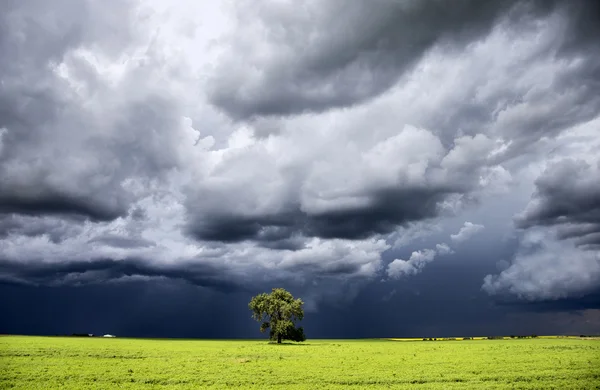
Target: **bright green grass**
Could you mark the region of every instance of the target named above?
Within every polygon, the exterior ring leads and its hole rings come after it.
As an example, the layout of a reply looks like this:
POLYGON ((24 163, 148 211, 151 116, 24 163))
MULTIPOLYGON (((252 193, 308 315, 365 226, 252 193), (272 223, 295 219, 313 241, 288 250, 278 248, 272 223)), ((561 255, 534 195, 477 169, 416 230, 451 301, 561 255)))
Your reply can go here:
POLYGON ((442 341, 434 342, 403 342, 383 340, 313 340, 303 344, 271 345, 262 341, 167 340, 35 337, 0 336, 0 388, 45 389, 166 388, 170 389, 212 387, 315 389, 320 388, 422 388, 426 389, 473 388, 600 389, 600 340, 558 339, 442 341))

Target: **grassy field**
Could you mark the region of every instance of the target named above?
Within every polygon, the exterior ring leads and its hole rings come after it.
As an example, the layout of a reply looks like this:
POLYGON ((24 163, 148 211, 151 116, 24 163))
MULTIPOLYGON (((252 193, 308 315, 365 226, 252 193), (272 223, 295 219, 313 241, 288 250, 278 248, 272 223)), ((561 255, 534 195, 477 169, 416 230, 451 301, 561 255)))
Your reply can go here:
POLYGON ((264 341, 167 340, 37 337, 0 336, 0 388, 47 389, 165 388, 172 389, 211 387, 316 389, 321 388, 422 388, 426 389, 473 388, 600 389, 600 340, 562 339, 532 339, 398 342, 390 340, 314 340, 302 344, 269 345, 264 341))

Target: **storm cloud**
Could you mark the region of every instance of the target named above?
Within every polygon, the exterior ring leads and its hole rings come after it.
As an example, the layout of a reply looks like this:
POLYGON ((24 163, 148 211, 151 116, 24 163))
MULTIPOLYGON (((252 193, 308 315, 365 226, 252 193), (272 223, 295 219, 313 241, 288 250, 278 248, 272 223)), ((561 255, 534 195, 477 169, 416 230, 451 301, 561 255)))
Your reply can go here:
POLYGON ((483 288, 489 292, 512 292, 519 296, 532 300, 549 299, 563 299, 572 296, 584 296, 600 287, 600 161, 595 154, 589 156, 594 162, 590 163, 583 160, 564 159, 550 165, 535 182, 536 189, 529 203, 523 211, 516 215, 516 225, 525 230, 520 247, 511 266, 496 276, 487 276, 483 288))
MULTIPOLYGON (((163 1, 31 0, 0 3, 0 252, 0 281, 19 290, 173 282, 228 294, 244 294, 277 285, 289 287, 304 297, 312 311, 323 302, 336 306, 369 299, 360 293, 391 287, 375 299, 391 305, 411 278, 426 280, 429 270, 483 262, 476 272, 455 272, 450 283, 475 285, 480 302, 511 300, 534 302, 586 299, 600 287, 600 76, 600 5, 593 1, 378 1, 228 2, 222 5, 184 0, 171 5, 163 1), (494 252, 480 250, 494 241, 494 252)), ((419 287, 437 292, 435 284, 419 287)))
POLYGON ((557 226, 557 239, 574 239, 575 245, 595 249, 600 245, 600 224, 600 184, 597 180, 600 176, 600 159, 593 164, 580 160, 567 159, 551 165, 536 181, 536 191, 531 201, 523 212, 517 216, 518 227, 527 228, 538 226, 557 226))

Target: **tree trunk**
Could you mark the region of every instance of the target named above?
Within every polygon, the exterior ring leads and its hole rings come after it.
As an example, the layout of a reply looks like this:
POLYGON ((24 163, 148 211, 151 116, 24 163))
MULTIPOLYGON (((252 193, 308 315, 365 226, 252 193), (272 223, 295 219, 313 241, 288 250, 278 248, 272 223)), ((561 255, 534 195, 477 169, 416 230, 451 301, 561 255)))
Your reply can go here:
MULTIPOLYGON (((277 343, 280 344, 281 344, 282 340, 282 335, 283 334, 279 333, 277 335, 277 343)), ((277 317, 280 322, 282 320, 282 316, 281 311, 278 310, 277 313, 277 317)))

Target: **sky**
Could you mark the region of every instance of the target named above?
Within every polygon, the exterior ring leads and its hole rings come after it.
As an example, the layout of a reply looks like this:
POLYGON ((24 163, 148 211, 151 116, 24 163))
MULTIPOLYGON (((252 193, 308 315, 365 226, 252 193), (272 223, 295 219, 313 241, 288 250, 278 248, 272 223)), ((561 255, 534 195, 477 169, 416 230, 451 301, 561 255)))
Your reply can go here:
POLYGON ((9 0, 0 2, 0 204, 0 333, 33 334, 107 333, 143 337, 261 337, 246 305, 254 294, 282 286, 305 301, 307 337, 420 337, 513 334, 599 334, 600 326, 600 3, 593 0, 553 1, 326 0, 212 1, 178 0, 9 0))

